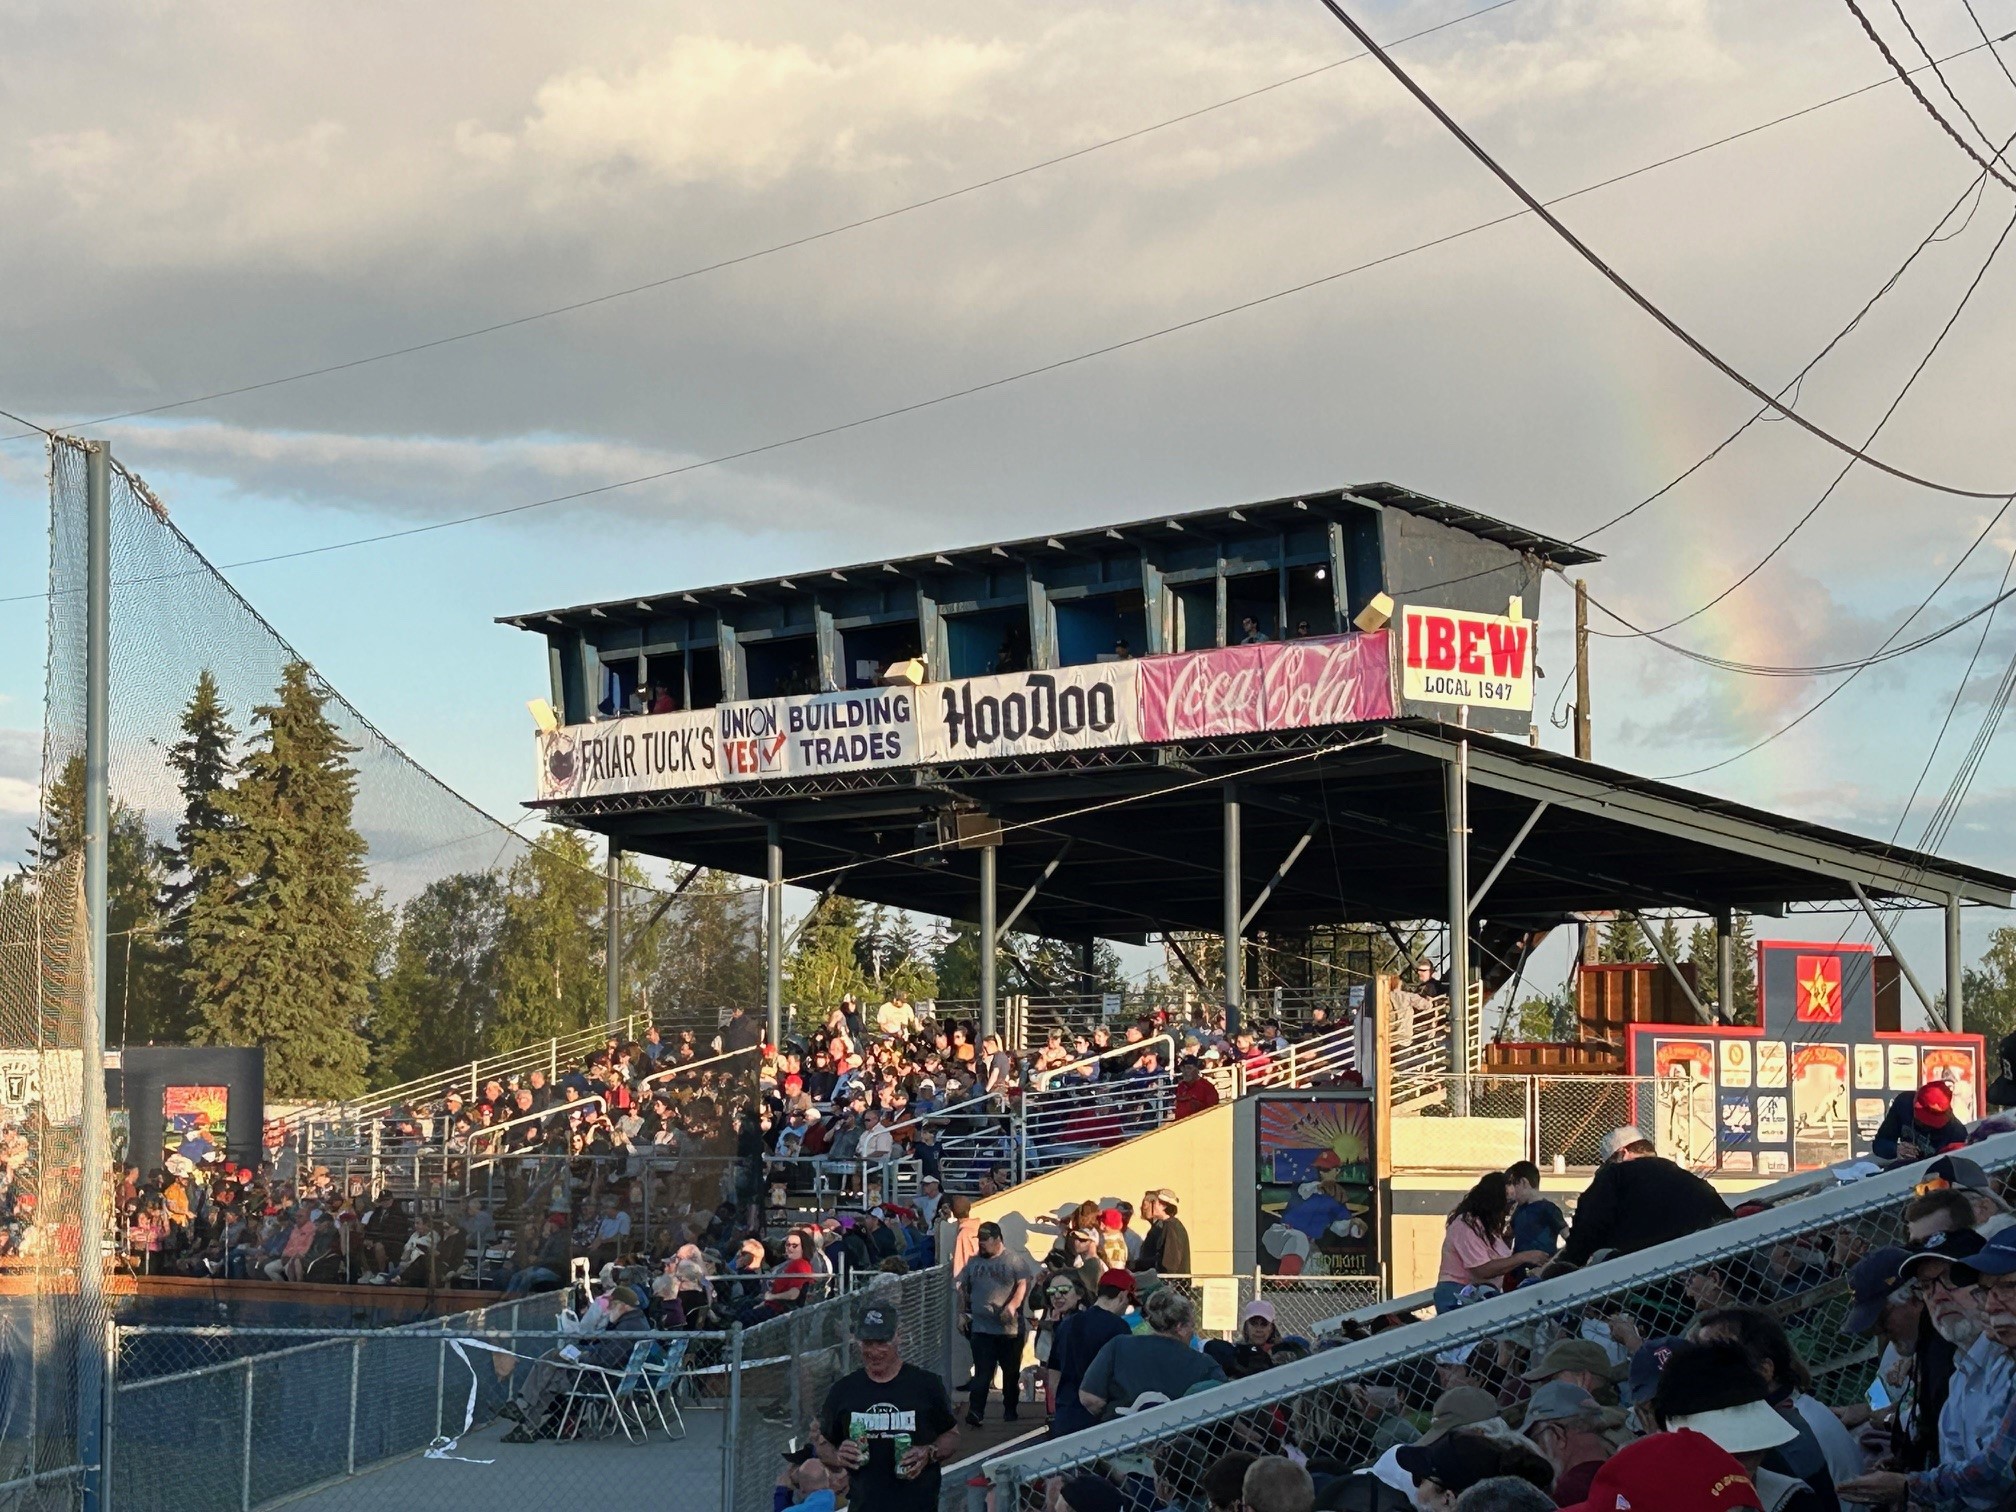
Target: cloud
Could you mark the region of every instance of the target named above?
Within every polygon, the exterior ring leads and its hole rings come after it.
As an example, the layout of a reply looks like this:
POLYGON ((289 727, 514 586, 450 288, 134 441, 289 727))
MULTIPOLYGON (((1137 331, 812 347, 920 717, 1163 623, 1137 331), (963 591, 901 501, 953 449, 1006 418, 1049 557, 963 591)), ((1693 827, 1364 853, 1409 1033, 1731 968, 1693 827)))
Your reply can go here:
MULTIPOLYGON (((525 436, 494 440, 294 432, 198 422, 187 424, 107 427, 123 453, 145 454, 158 475, 196 477, 223 482, 236 494, 309 503, 338 510, 368 510, 401 518, 436 520, 513 503, 591 490, 633 478, 677 472, 700 460, 690 455, 591 439, 525 436)), ((843 531, 859 520, 856 502, 796 482, 745 470, 710 469, 596 497, 588 506, 605 515, 647 511, 660 521, 690 520, 755 530, 772 530, 779 513, 819 521, 826 530, 843 531)))

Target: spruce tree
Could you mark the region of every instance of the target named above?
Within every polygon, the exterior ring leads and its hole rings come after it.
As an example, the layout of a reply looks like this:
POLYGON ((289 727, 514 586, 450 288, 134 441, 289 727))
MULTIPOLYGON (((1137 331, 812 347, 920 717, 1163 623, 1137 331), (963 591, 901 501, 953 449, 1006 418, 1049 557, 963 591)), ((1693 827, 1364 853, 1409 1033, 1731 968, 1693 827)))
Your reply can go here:
POLYGON ((257 727, 236 784, 216 798, 217 828, 194 832, 190 868, 201 880, 187 913, 188 984, 197 1043, 265 1046, 268 1089, 282 1098, 343 1098, 361 1091, 369 1052, 362 1031, 371 1011, 377 936, 363 863, 366 847, 353 822, 356 776, 347 759, 352 750, 332 725, 304 662, 287 666, 272 703, 253 710, 257 727))
POLYGON ((755 1007, 764 997, 763 895, 745 880, 715 871, 704 871, 672 903, 659 927, 666 939, 648 986, 656 1010, 677 1010, 704 1017, 740 1002, 755 1007))
POLYGON ((1733 1002, 1729 1010, 1732 1022, 1743 1024, 1759 1023, 1758 1009, 1755 944, 1751 916, 1738 911, 1733 917, 1732 937, 1734 954, 1733 969, 1733 1002))
POLYGON ((159 1037, 181 1039, 189 1033, 193 1018, 188 986, 189 957, 186 938, 187 913, 205 879, 193 863, 198 837, 221 830, 226 822, 219 804, 235 773, 234 749, 238 735, 212 673, 205 668, 179 721, 183 737, 167 749, 166 762, 175 774, 184 809, 171 845, 161 848, 165 874, 159 901, 165 972, 159 1037))
POLYGON ((1604 927, 1600 958, 1605 963, 1641 963, 1653 959, 1651 949, 1642 929, 1635 916, 1621 913, 1604 927))
POLYGON ((604 1009, 604 980, 600 969, 602 946, 601 931, 606 892, 587 839, 572 831, 554 830, 540 836, 512 866, 499 935, 496 1008, 486 1047, 494 1052, 508 1050, 587 1027, 604 1009))
POLYGON ((1719 964, 1717 930, 1710 922, 1702 921, 1693 927, 1688 938, 1686 959, 1694 966, 1696 975, 1696 991, 1704 1003, 1719 1009, 1719 964))
POLYGON ((869 995, 869 983, 862 972, 859 959, 860 905, 854 900, 836 895, 815 902, 811 916, 800 929, 784 968, 784 997, 798 1008, 800 1028, 812 1028, 848 992, 865 1001, 869 995))

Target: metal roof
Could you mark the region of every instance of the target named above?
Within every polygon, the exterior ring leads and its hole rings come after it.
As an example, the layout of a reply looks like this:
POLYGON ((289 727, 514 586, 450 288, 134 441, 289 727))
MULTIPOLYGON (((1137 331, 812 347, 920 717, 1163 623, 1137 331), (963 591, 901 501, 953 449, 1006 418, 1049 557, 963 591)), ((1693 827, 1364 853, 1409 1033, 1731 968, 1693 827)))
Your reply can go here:
POLYGON ((877 574, 913 576, 992 558, 1053 560, 1058 555, 1192 533, 1208 537, 1229 527, 1324 519, 1336 507, 1355 503, 1392 509, 1437 522, 1561 566, 1585 565, 1602 559, 1598 553, 1385 481, 1156 517, 1045 536, 960 547, 731 583, 499 616, 497 622, 537 631, 546 622, 631 616, 638 612, 668 612, 738 599, 766 599, 831 581, 870 580, 877 574))
MULTIPOLYGON (((1036 885, 1017 927, 1053 939, 1136 938, 1161 930, 1217 930, 1221 921, 1221 784, 1236 778, 1244 810, 1243 894, 1250 903, 1307 833, 1310 840, 1254 918, 1252 930, 1442 918, 1447 910, 1443 775, 1461 737, 1455 728, 1426 720, 1215 741, 881 772, 548 804, 551 817, 616 836, 626 848, 752 876, 763 874, 766 824, 778 823, 788 879, 903 908, 960 919, 975 915, 979 861, 970 850, 917 855, 914 826, 952 803, 977 803, 1003 821, 997 876, 1004 911, 1036 885)), ((1548 805, 1478 902, 1478 919, 1541 928, 1586 911, 1661 908, 1777 914, 1794 905, 1853 904, 1858 886, 1871 896, 2012 905, 2016 878, 1510 742, 1470 733, 1472 885, 1489 875, 1541 801, 1548 805)))

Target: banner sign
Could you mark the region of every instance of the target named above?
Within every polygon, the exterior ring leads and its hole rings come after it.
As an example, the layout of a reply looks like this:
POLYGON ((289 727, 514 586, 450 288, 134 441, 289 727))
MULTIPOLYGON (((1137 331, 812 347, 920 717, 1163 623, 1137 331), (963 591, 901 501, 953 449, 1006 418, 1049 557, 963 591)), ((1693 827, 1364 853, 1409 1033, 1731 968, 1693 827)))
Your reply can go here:
POLYGON ((923 709, 918 730, 919 760, 927 764, 1126 745, 1137 742, 1137 661, 1115 661, 1037 672, 1001 674, 921 687, 915 695, 923 709))
POLYGON ((1378 720, 1394 716, 1386 630, 1365 634, 1227 648, 1140 661, 1140 740, 1151 743, 1378 720))
POLYGON ((1529 711, 1533 708, 1534 623, 1528 620, 1408 604, 1402 610, 1404 645, 1402 693, 1405 700, 1529 711))
POLYGON ((1380 631, 962 679, 916 687, 876 688, 732 702, 711 709, 626 717, 543 732, 537 738, 537 798, 547 801, 716 786, 743 781, 1000 758, 1382 720, 1395 716, 1388 631, 1380 631))

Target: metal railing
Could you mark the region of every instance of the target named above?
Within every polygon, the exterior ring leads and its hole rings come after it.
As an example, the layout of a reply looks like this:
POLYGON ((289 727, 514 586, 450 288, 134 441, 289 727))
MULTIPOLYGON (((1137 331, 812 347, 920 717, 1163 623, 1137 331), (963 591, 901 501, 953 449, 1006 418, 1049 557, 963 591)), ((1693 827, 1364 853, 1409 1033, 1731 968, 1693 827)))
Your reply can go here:
MULTIPOLYGON (((291 1132, 310 1122, 360 1122, 369 1118, 383 1118, 395 1109, 417 1100, 430 1102, 452 1087, 474 1100, 484 1082, 538 1069, 557 1080, 562 1064, 604 1047, 611 1030, 606 1023, 445 1068, 441 1071, 373 1091, 356 1098, 307 1106, 273 1120, 291 1132)), ((621 1037, 626 1043, 639 1037, 657 1021, 652 1014, 632 1013, 621 1020, 621 1037)))
MULTIPOLYGON (((1875 1368, 1874 1345, 1839 1332, 1850 1302, 1844 1270, 1868 1251, 1904 1237, 1903 1213, 1923 1175, 1922 1163, 1792 1199, 1774 1208, 1332 1350, 1042 1445, 1006 1455, 986 1467, 998 1498, 1005 1491, 1104 1461, 1147 1467, 1178 1490, 1193 1483, 1246 1426, 1262 1426, 1285 1414, 1289 1444, 1302 1453, 1359 1465, 1377 1457, 1375 1445, 1415 1435, 1436 1395, 1456 1384, 1498 1385, 1557 1338, 1574 1335, 1612 1339, 1623 1354, 1633 1337, 1678 1332, 1702 1309, 1730 1305, 1762 1306, 1780 1317, 1803 1348, 1817 1398, 1828 1404, 1856 1400, 1875 1368)), ((1970 1148, 1969 1155, 1992 1173, 2016 1169, 2016 1135, 2001 1135, 1970 1148)))

